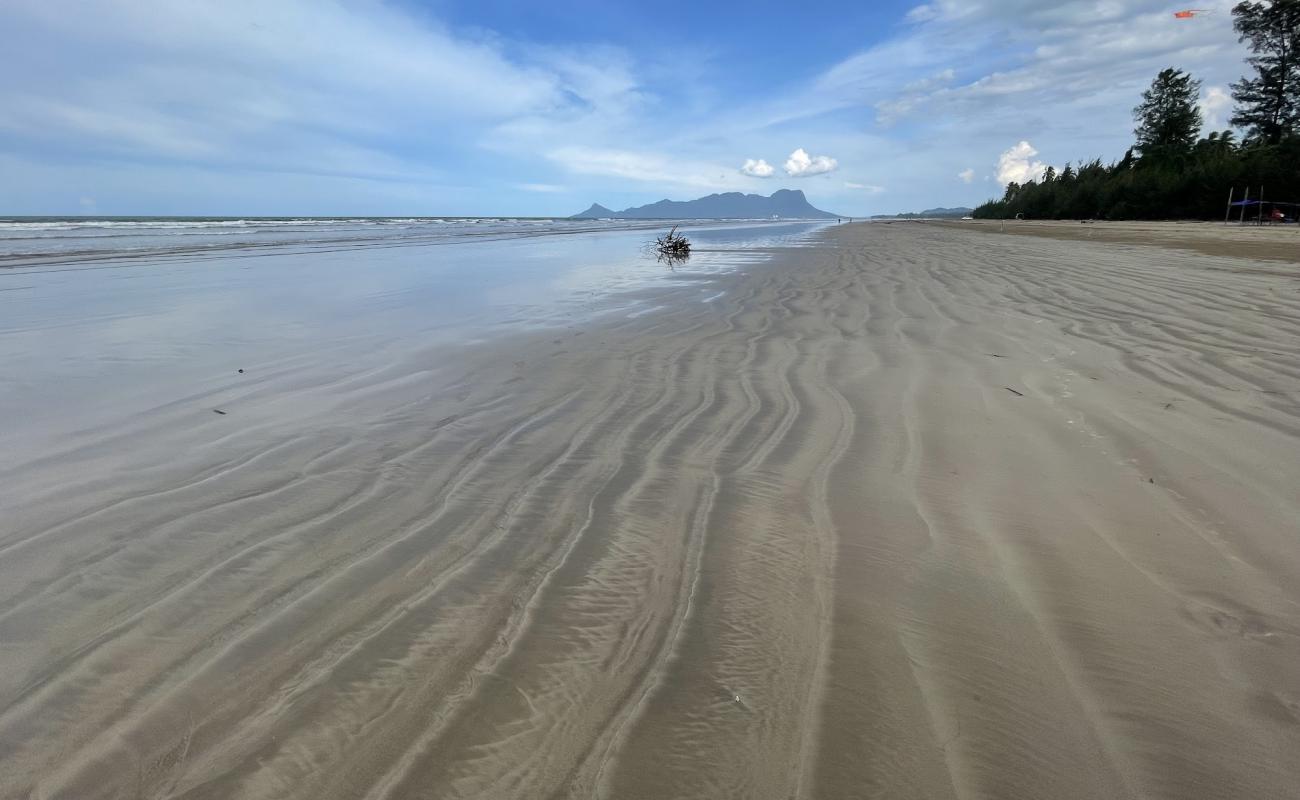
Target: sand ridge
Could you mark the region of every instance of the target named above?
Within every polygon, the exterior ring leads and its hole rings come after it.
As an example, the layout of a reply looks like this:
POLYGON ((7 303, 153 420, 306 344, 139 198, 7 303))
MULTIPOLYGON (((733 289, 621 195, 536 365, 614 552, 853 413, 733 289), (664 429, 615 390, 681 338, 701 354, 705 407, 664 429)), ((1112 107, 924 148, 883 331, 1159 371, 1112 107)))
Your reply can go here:
POLYGON ((342 383, 323 380, 236 397, 225 418, 175 407, 114 429, 82 431, 75 446, 0 467, 0 795, 16 797, 714 797, 1300 797, 1300 294, 1300 281, 1277 264, 1095 242, 983 235, 934 225, 865 224, 831 228, 819 243, 718 281, 725 294, 711 302, 671 302, 657 313, 483 347, 452 360, 403 359, 342 383))

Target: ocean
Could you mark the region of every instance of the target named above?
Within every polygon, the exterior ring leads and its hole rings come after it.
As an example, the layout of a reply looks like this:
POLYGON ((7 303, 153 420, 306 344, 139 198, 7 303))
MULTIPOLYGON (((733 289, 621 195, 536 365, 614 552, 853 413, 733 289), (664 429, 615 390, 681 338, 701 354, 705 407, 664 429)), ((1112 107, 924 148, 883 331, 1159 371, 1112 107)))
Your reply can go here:
MULTIPOLYGON (((394 217, 291 218, 79 217, 0 217, 0 268, 131 259, 215 258, 244 255, 259 249, 313 251, 405 246, 421 247, 481 241, 633 231, 650 231, 671 226, 673 221, 617 220, 578 220, 559 218, 394 217)), ((763 237, 782 236, 824 223, 773 222, 764 220, 703 222, 694 220, 675 223, 699 229, 704 236, 714 237, 720 228, 739 234, 738 240, 748 240, 759 231, 763 237)))

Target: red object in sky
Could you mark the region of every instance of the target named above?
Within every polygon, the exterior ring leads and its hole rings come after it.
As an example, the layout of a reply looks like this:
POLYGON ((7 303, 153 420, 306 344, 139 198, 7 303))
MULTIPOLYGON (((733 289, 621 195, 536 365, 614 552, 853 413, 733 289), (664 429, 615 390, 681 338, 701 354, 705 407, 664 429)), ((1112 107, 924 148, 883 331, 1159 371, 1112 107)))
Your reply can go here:
POLYGON ((1196 9, 1188 9, 1174 12, 1174 17, 1178 19, 1189 19, 1194 17, 1199 14, 1204 13, 1202 10, 1196 9))

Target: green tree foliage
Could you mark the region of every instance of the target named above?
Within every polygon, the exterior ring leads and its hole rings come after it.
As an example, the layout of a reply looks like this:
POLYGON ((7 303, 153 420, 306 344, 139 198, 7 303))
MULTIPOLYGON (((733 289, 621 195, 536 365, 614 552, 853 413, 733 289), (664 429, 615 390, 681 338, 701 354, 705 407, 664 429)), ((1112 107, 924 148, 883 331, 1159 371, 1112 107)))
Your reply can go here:
MULTIPOLYGON (((1223 219, 1228 190, 1233 186, 1239 200, 1248 185, 1256 198, 1262 185, 1267 189, 1266 198, 1300 202, 1300 135, 1286 138, 1274 145, 1260 143, 1238 144, 1232 131, 1213 132, 1195 142, 1188 157, 1176 162, 1125 159, 1109 164, 1097 160, 1063 168, 1051 182, 1033 181, 1022 184, 1009 184, 1002 198, 980 205, 973 213, 978 218, 1014 218, 1018 213, 1029 219, 1223 219)), ((1298 209, 1290 208, 1286 212, 1293 217, 1298 209)))
MULTIPOLYGON (((1268 199, 1300 203, 1300 30, 1300 0, 1239 3, 1233 10, 1236 28, 1244 42, 1249 42, 1252 54, 1247 60, 1255 75, 1232 85, 1237 105, 1232 123, 1245 129, 1242 141, 1232 130, 1214 131, 1198 139, 1200 117, 1195 103, 1200 83, 1177 69, 1162 70, 1135 110, 1137 142, 1119 161, 1104 165, 1099 159, 1045 172, 1043 180, 1009 184, 1001 199, 991 200, 973 211, 978 218, 1079 219, 1222 219, 1230 186, 1239 200, 1248 186, 1256 199, 1263 186, 1268 199)), ((1300 209, 1289 207, 1285 212, 1293 217, 1300 209)))
POLYGON ((1248 42, 1253 55, 1246 60, 1256 74, 1232 84, 1232 96, 1237 103, 1231 123, 1247 130, 1249 138, 1269 144, 1276 144, 1300 131, 1300 0, 1270 0, 1270 2, 1242 2, 1233 8, 1234 27, 1243 42, 1248 42))
POLYGON ((1132 111, 1137 125, 1134 131, 1136 138, 1135 148, 1143 159, 1171 160, 1187 156, 1191 152, 1201 125, 1201 114, 1197 106, 1201 83, 1182 71, 1170 68, 1159 73, 1148 90, 1142 93, 1142 102, 1132 111))

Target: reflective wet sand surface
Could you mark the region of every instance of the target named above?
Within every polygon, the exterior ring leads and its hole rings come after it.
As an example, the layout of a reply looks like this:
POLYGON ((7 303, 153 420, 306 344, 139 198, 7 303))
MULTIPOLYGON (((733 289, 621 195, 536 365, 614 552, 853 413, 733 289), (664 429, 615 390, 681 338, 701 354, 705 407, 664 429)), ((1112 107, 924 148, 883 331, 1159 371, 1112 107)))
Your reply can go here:
POLYGON ((342 375, 287 355, 269 379, 255 375, 65 434, 43 449, 26 442, 0 471, 0 786, 7 797, 371 798, 1296 797, 1300 789, 1300 289, 1295 265, 1117 244, 991 235, 917 223, 833 227, 816 247, 780 251, 773 262, 660 291, 653 313, 608 315, 459 348, 382 352, 342 375))

